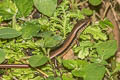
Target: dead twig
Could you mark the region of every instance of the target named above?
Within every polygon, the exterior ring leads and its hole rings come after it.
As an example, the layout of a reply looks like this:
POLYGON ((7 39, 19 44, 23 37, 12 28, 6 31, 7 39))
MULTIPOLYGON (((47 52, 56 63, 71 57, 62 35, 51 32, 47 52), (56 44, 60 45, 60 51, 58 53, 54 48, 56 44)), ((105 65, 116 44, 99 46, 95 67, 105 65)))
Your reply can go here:
POLYGON ((50 77, 48 75, 39 69, 35 68, 36 70, 46 77, 50 77))

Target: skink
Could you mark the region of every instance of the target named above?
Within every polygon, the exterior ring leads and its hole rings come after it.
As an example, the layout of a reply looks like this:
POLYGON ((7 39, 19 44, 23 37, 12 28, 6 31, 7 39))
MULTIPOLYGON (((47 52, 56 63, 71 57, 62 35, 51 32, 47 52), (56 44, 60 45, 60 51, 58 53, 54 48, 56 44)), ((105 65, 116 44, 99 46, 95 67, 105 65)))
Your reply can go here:
POLYGON ((81 32, 87 27, 90 22, 90 19, 86 18, 88 19, 81 20, 77 22, 77 23, 73 28, 71 32, 63 43, 60 47, 61 48, 56 49, 58 50, 53 51, 49 54, 52 54, 50 55, 50 59, 51 59, 61 54, 66 52, 74 45, 75 41, 80 35, 81 32))
MULTIPOLYGON (((67 52, 74 44, 75 41, 82 31, 89 25, 90 21, 90 19, 86 18, 88 19, 78 21, 77 23, 73 28, 71 32, 63 43, 59 48, 54 51, 50 52, 50 59, 52 59, 57 56, 62 54, 63 53, 67 52)), ((29 64, 0 64, 0 68, 29 68, 30 67, 29 64)))

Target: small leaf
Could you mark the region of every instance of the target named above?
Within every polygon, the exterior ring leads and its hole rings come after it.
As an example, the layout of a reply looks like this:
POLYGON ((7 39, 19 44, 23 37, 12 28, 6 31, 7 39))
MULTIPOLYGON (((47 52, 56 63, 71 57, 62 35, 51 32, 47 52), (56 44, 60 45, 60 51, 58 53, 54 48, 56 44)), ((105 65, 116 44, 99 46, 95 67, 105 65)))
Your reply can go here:
POLYGON ((77 65, 76 61, 74 60, 63 60, 63 62, 62 62, 65 68, 66 67, 68 69, 74 69, 77 65))
POLYGON ((26 23, 27 24, 23 25, 22 31, 21 29, 22 33, 22 37, 25 39, 29 39, 36 35, 37 35, 37 34, 40 30, 40 26, 39 28, 40 25, 32 23, 28 23, 30 22, 26 23))
POLYGON ((72 74, 70 73, 64 73, 62 76, 62 80, 74 80, 72 74))
POLYGON ((14 29, 10 28, 3 28, 1 29, 0 30, 0 38, 4 39, 8 39, 17 37, 21 35, 22 34, 14 29))
POLYGON ((99 21, 100 27, 104 28, 109 27, 113 28, 114 27, 112 23, 107 19, 102 20, 104 21, 99 21))
POLYGON ((5 60, 5 56, 6 54, 5 53, 1 48, 0 51, 0 64, 5 60))
POLYGON ((91 10, 87 8, 83 8, 82 11, 83 14, 89 16, 93 14, 92 10, 91 10))
POLYGON ((48 17, 52 16, 52 15, 56 8, 57 4, 57 0, 33 0, 34 2, 35 7, 42 13, 45 15, 50 16, 48 17))
POLYGON ((22 17, 24 16, 25 17, 30 14, 33 9, 33 0, 14 0, 15 3, 18 9, 18 15, 22 17))
POLYGON ((48 63, 48 58, 45 56, 37 55, 32 56, 29 60, 29 62, 32 67, 36 67, 44 65, 47 61, 48 63))
POLYGON ((87 56, 89 55, 89 48, 84 48, 84 47, 79 51, 78 58, 83 59, 87 56))
POLYGON ((94 6, 100 5, 102 1, 103 0, 89 0, 89 3, 94 6))
POLYGON ((96 48, 98 53, 101 57, 104 61, 105 60, 109 58, 114 55, 117 50, 117 45, 116 40, 108 40, 110 41, 103 42, 96 45, 96 48))

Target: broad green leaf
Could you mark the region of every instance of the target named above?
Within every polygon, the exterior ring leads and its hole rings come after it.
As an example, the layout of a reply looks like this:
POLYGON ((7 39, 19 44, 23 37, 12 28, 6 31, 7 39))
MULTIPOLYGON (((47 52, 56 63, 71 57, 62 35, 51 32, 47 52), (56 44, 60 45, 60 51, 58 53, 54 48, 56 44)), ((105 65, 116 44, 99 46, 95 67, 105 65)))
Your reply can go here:
POLYGON ((47 37, 47 35, 44 40, 45 40, 45 47, 50 47, 48 48, 53 47, 54 47, 60 44, 62 40, 62 38, 63 37, 59 36, 55 35, 57 36, 51 36, 47 37))
POLYGON ((85 79, 83 80, 102 80, 104 76, 105 72, 105 67, 102 65, 97 64, 93 63, 91 64, 87 65, 89 66, 84 67, 85 74, 83 78, 85 79))
POLYGON ((68 69, 73 69, 77 67, 77 62, 74 60, 63 60, 62 62, 64 67, 66 67, 68 69))
POLYGON ((24 16, 25 17, 29 15, 33 9, 33 0, 14 0, 15 3, 18 9, 18 15, 22 17, 24 16))
POLYGON ((110 41, 103 42, 96 45, 96 49, 101 58, 102 59, 106 60, 107 59, 114 55, 117 50, 117 45, 116 40, 108 40, 110 41))
POLYGON ((36 67, 44 65, 47 61, 48 63, 48 58, 45 56, 39 55, 36 55, 32 56, 29 60, 29 62, 32 67, 36 67))
POLYGON ((15 5, 12 1, 13 0, 4 0, 0 1, 0 16, 2 16, 3 20, 5 20, 12 19, 13 15, 15 15, 17 11, 17 9, 15 5))
POLYGON ((78 67, 76 69, 72 70, 72 74, 77 77, 83 77, 85 74, 84 67, 85 67, 90 64, 86 61, 84 60, 76 60, 78 67))
POLYGON ((22 31, 21 29, 22 33, 22 37, 25 39, 29 39, 36 35, 37 35, 37 34, 40 30, 40 25, 32 23, 28 23, 30 22, 26 23, 27 24, 23 25, 22 31))
POLYGON ((89 3, 94 6, 100 5, 102 2, 102 0, 89 0, 89 3))
POLYGON ((48 17, 52 16, 53 13, 56 9, 57 4, 57 0, 33 0, 34 2, 35 7, 42 13, 45 15, 50 16, 48 17))
POLYGON ((83 69, 77 68, 76 69, 72 71, 72 74, 77 77, 81 77, 85 80, 102 80, 103 76, 104 78, 105 71, 105 67, 102 65, 97 64, 93 63, 91 64, 89 64, 83 67, 83 69))
POLYGON ((93 14, 92 10, 91 10, 87 8, 83 8, 82 11, 83 14, 89 16, 93 14))
POLYGON ((1 28, 0 31, 0 38, 5 39, 13 38, 17 37, 21 35, 22 34, 14 29, 10 28, 1 28))
POLYGON ((6 55, 4 51, 5 50, 0 49, 0 65, 5 59, 5 55, 6 55))

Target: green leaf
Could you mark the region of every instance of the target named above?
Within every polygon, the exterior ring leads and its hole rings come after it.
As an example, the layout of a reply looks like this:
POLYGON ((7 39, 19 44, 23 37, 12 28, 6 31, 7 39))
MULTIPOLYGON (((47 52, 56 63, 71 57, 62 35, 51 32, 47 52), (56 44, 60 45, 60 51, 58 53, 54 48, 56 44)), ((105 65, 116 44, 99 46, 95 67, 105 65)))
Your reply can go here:
POLYGON ((39 40, 38 39, 35 43, 35 46, 36 44, 39 48, 40 47, 44 48, 44 43, 45 43, 43 39, 39 40))
POLYGON ((85 80, 102 80, 103 76, 104 78, 105 71, 105 67, 102 65, 97 64, 93 63, 91 64, 86 65, 88 66, 83 67, 83 69, 80 69, 78 68, 72 71, 72 74, 77 77, 83 77, 84 79, 85 80))
POLYGON ((85 19, 85 16, 80 12, 82 11, 78 10, 73 12, 72 10, 71 12, 67 14, 68 17, 73 18, 77 18, 78 20, 85 19))
POLYGON ((0 16, 0 23, 3 21, 2 16, 0 16))
POLYGON ((86 66, 90 64, 86 61, 84 60, 76 60, 77 62, 78 67, 76 69, 72 70, 72 74, 77 77, 83 77, 85 75, 85 71, 83 70, 85 66, 86 68, 86 66))
POLYGON ((85 34, 89 34, 93 35, 93 38, 97 40, 101 39, 102 40, 106 40, 107 38, 106 34, 102 32, 102 30, 98 27, 100 26, 95 26, 97 25, 94 26, 90 26, 87 28, 86 29, 84 32, 85 34))
POLYGON ((102 0, 89 0, 89 3, 94 6, 100 5, 102 2, 102 0))
POLYGON ((107 61, 103 60, 102 60, 98 57, 96 58, 94 57, 89 60, 94 63, 99 63, 103 65, 107 65, 108 64, 107 61))
POLYGON ((49 37, 53 35, 53 32, 49 31, 45 31, 41 33, 40 33, 37 35, 35 36, 44 38, 46 37, 49 37))
POLYGON ((81 12, 85 15, 89 16, 93 14, 92 10, 91 10, 87 8, 83 8, 81 12))
POLYGON ((10 0, 4 0, 0 1, 0 16, 2 16, 3 20, 13 19, 12 18, 15 13, 16 15, 17 10, 15 4, 10 0))
POLYGON ((74 79, 71 73, 64 73, 62 76, 62 80, 74 80, 74 79))
POLYGON ((82 47, 78 54, 78 58, 83 59, 87 56, 89 55, 89 48, 86 48, 82 47))
POLYGON ((107 19, 102 20, 104 21, 99 21, 100 27, 104 28, 109 27, 113 28, 114 27, 112 23, 107 19))
POLYGON ((48 62, 48 58, 45 56, 37 55, 32 56, 29 60, 29 62, 32 67, 36 67, 41 66, 48 62))
POLYGON ((93 42, 89 41, 81 41, 80 44, 81 47, 91 47, 95 44, 93 42))
POLYGON ((22 34, 14 29, 10 28, 3 28, 1 29, 0 30, 0 38, 4 39, 8 39, 17 37, 21 35, 22 34))
POLYGON ((29 39, 36 35, 37 35, 37 34, 40 30, 40 26, 39 28, 40 25, 28 22, 29 23, 27 23, 24 25, 23 26, 22 31, 21 29, 22 33, 22 37, 25 39, 29 39))
POLYGON ((84 80, 102 80, 103 76, 104 78, 105 71, 105 67, 102 65, 97 64, 93 63, 94 64, 90 64, 84 68, 85 73, 84 78, 84 80))
POLYGON ((35 7, 42 13, 45 15, 50 16, 48 17, 52 16, 53 13, 56 9, 57 4, 57 0, 33 0, 34 2, 35 7))
POLYGON ((73 68, 77 67, 77 62, 74 60, 63 60, 62 62, 64 67, 66 67, 68 69, 75 69, 73 68))
POLYGON ((61 80, 61 78, 59 77, 50 76, 45 80, 61 80))
POLYGON ((33 0, 14 0, 15 3, 18 9, 18 15, 22 17, 24 16, 25 17, 29 15, 33 9, 33 0))
POLYGON ((45 40, 45 47, 50 47, 48 48, 53 47, 54 47, 60 44, 62 40, 62 38, 63 37, 59 36, 55 35, 57 36, 51 36, 47 37, 47 35, 44 40, 45 40))
POLYGON ((102 57, 100 58, 105 60, 109 58, 114 55, 117 50, 117 44, 116 40, 108 40, 110 41, 103 42, 96 45, 96 49, 98 53, 98 54, 102 57))
POLYGON ((5 59, 5 55, 6 55, 4 51, 5 50, 0 49, 0 65, 5 59))
POLYGON ((84 60, 76 60, 77 64, 80 69, 83 69, 86 65, 90 64, 86 61, 84 60))
POLYGON ((84 71, 79 69, 79 68, 72 70, 72 74, 76 77, 82 77, 86 74, 85 73, 84 71))

